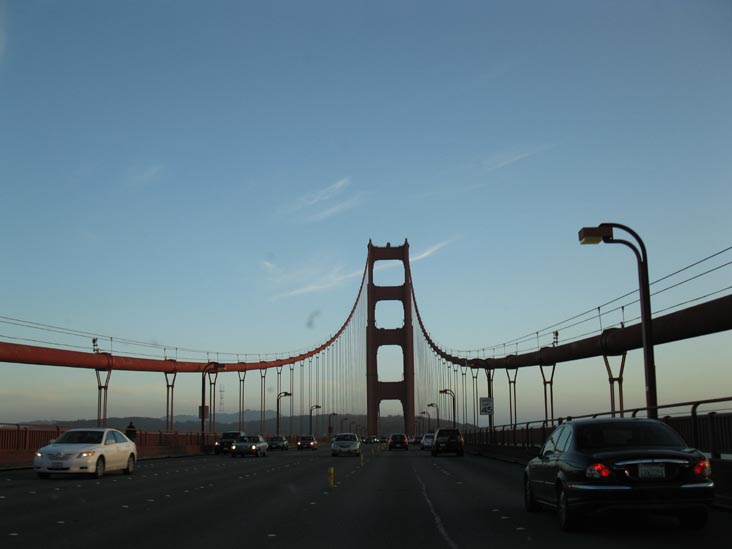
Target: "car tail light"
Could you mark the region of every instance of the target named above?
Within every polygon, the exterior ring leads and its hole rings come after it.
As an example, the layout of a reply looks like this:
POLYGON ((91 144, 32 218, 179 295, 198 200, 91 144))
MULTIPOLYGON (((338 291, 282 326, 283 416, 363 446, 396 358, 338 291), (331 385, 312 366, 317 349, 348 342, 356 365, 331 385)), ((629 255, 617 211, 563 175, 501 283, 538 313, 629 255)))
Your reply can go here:
POLYGON ((701 476, 708 479, 711 475, 711 465, 708 460, 704 459, 697 462, 694 466, 693 471, 697 476, 701 476))
POLYGON ((587 478, 597 479, 610 477, 612 472, 607 466, 601 463, 596 463, 591 465, 586 469, 585 474, 587 478))

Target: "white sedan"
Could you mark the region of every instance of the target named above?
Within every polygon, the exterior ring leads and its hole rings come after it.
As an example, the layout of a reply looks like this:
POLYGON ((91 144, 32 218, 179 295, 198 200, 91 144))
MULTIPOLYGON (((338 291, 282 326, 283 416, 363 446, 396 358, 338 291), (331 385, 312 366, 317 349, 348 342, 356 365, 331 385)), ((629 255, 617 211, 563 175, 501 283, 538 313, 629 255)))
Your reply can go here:
POLYGON ((77 473, 90 474, 96 478, 100 478, 108 471, 122 470, 126 474, 133 474, 137 459, 137 445, 117 429, 103 428, 69 429, 50 444, 39 449, 35 454, 33 468, 41 478, 48 478, 50 474, 61 473, 77 473))
POLYGON ((361 454, 361 444, 358 435, 351 433, 339 433, 334 436, 331 446, 331 450, 332 456, 338 456, 344 454, 351 454, 357 456, 361 454))

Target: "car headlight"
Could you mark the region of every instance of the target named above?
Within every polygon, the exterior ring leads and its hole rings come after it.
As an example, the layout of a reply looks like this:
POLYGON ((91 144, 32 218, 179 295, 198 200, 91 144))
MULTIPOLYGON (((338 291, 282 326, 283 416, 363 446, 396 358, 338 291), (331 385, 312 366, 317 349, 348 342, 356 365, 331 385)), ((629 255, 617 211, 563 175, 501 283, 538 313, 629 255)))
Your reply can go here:
POLYGON ((78 457, 83 458, 85 458, 93 456, 96 453, 93 451, 86 451, 79 454, 78 457))
POLYGON ((218 441, 216 441, 215 444, 215 446, 220 446, 220 442, 218 441))
POLYGON ((254 445, 252 445, 251 448, 251 450, 256 450, 257 447, 254 445))
POLYGON ((35 454, 36 457, 43 457, 43 454, 39 451, 38 450, 35 454))

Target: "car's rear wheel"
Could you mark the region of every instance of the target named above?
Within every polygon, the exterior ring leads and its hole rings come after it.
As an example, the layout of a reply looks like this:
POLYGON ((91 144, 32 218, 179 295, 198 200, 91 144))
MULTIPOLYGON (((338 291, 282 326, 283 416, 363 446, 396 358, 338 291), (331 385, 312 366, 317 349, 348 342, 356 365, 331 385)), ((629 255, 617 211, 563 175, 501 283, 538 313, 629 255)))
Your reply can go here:
POLYGON ((706 508, 698 508, 680 513, 678 517, 682 528, 689 530, 700 530, 706 525, 708 518, 708 512, 706 508))
POLYGON ((525 510, 529 512, 536 512, 540 510, 540 506, 535 500, 533 492, 529 478, 525 475, 524 482, 524 502, 525 510))
POLYGON ((98 479, 102 477, 104 477, 103 476, 105 472, 105 461, 103 457, 101 457, 97 460, 94 473, 91 473, 93 477, 98 479))
POLYGON ((557 513, 561 530, 566 531, 572 531, 576 529, 578 524, 578 517, 576 512, 571 509, 566 491, 561 485, 558 489, 557 500, 557 513))
POLYGON ((134 472, 135 466, 135 458, 133 454, 130 454, 127 461, 127 467, 123 470, 124 474, 129 475, 130 475, 134 472))

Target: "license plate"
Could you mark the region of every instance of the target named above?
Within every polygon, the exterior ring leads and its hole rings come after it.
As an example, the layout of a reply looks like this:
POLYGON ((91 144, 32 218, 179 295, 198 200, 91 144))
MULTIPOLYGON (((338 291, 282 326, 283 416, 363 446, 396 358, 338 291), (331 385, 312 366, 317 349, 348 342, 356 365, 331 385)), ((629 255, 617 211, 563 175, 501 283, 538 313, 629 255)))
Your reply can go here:
POLYGON ((50 468, 51 469, 62 469, 63 467, 63 463, 61 462, 52 462, 50 468))
POLYGON ((639 478, 648 479, 661 479, 665 478, 665 464, 639 464, 638 469, 638 474, 639 478))

